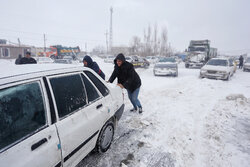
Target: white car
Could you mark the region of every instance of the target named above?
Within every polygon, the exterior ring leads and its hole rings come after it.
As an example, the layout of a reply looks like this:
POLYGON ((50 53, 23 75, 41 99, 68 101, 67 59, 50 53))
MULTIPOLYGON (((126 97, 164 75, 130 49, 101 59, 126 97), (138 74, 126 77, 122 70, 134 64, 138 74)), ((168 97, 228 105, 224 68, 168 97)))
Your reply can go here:
POLYGON ((154 64, 158 62, 158 60, 157 56, 147 56, 146 59, 149 63, 150 61, 150 64, 154 64))
POLYGON ((169 75, 176 76, 177 78, 178 74, 178 65, 175 59, 170 57, 164 57, 166 58, 161 58, 158 63, 155 64, 153 71, 155 76, 161 76, 165 75, 163 76, 169 75))
POLYGON ((39 57, 38 56, 37 61, 38 64, 42 64, 53 63, 54 61, 54 60, 48 57, 39 57))
POLYGON ((245 62, 243 66, 243 71, 250 71, 250 57, 248 57, 245 62))
POLYGON ((44 65, 34 64, 32 65, 12 66, 0 72, 0 166, 5 167, 57 167, 61 166, 66 167, 71 166, 75 166, 90 152, 95 148, 100 152, 105 152, 110 147, 118 120, 121 118, 124 108, 122 89, 115 85, 107 83, 91 69, 82 67, 76 67, 72 65, 48 64, 44 65))
POLYGON ((228 58, 212 58, 201 68, 200 73, 200 78, 207 78, 216 79, 229 80, 230 78, 234 73, 234 64, 232 59, 228 58))
POLYGON ((109 56, 105 58, 104 61, 106 63, 114 63, 114 61, 115 57, 113 56, 109 56))

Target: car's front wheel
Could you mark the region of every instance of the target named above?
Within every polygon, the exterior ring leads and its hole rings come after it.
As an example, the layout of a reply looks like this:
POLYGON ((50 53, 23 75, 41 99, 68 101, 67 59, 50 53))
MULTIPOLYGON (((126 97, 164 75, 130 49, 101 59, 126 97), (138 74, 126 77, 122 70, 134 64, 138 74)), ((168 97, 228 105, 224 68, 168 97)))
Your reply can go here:
POLYGON ((226 81, 229 81, 231 77, 231 74, 229 73, 226 79, 226 81))
POLYGON ((108 121, 103 127, 101 131, 97 140, 96 149, 98 152, 103 153, 101 152, 106 152, 109 148, 112 142, 114 134, 114 125, 113 121, 108 121))

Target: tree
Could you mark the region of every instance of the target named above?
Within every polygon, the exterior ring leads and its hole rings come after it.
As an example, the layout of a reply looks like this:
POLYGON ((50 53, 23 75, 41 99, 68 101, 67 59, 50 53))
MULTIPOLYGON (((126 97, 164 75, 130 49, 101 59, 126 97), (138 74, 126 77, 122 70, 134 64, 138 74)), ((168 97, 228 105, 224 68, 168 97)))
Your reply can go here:
POLYGON ((167 56, 168 54, 167 55, 168 51, 168 41, 167 28, 165 27, 162 28, 161 37, 160 51, 160 55, 163 56, 167 56))
POLYGON ((136 36, 134 36, 131 41, 130 48, 131 48, 130 53, 130 54, 135 55, 140 55, 141 53, 141 48, 142 44, 141 46, 141 41, 140 37, 136 36))

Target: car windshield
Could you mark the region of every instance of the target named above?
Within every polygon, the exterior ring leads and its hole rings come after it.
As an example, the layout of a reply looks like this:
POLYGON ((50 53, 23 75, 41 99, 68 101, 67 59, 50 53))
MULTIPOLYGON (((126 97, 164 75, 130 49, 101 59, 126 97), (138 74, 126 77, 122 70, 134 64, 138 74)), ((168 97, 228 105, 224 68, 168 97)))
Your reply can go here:
POLYGON ((129 57, 124 58, 127 60, 131 60, 131 58, 129 57))
POLYGON ((161 62, 170 62, 175 63, 176 62, 174 58, 162 58, 158 61, 161 62))
POLYGON ((227 66, 228 64, 227 60, 217 59, 212 59, 208 61, 207 65, 220 66, 227 66))
POLYGON ((248 63, 250 63, 250 58, 247 58, 246 61, 248 63))

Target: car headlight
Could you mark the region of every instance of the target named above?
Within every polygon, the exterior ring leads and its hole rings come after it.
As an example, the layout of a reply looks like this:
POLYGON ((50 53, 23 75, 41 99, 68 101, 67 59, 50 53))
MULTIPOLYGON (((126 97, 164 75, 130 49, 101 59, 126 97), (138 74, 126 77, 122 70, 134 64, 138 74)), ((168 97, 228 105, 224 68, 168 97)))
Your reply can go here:
POLYGON ((206 73, 208 71, 203 69, 202 69, 201 68, 200 73, 206 73))

